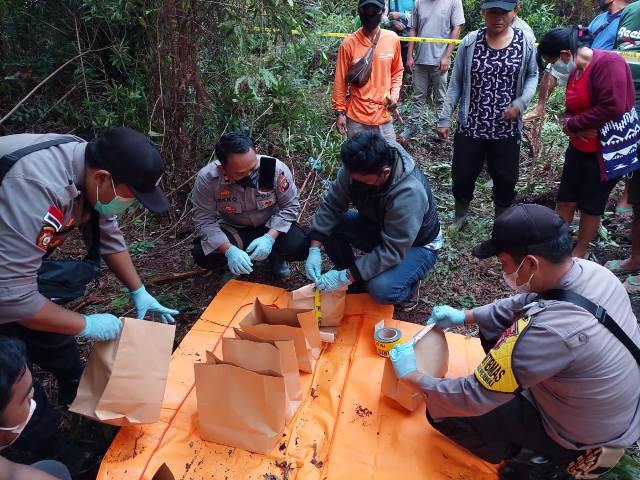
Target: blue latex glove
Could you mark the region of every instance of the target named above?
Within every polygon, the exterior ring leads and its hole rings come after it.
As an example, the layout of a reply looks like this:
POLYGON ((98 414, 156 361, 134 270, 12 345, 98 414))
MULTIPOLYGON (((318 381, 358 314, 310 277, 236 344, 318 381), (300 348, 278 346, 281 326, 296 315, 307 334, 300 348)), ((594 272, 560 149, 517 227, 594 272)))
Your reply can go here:
POLYGON ((427 322, 427 326, 434 323, 441 328, 445 329, 454 326, 459 326, 464 325, 465 317, 464 311, 456 309, 447 305, 440 305, 433 308, 431 316, 427 322))
POLYGON ((319 247, 310 247, 308 256, 305 265, 305 270, 307 278, 313 282, 317 282, 321 276, 322 264, 321 252, 319 247))
POLYGON ((414 340, 403 344, 397 345, 389 352, 389 356, 395 371, 398 378, 402 378, 409 374, 417 371, 416 359, 414 349, 414 340))
POLYGON ((266 259, 271 253, 275 240, 270 234, 267 233, 262 236, 252 241, 247 248, 246 252, 250 254, 250 259, 252 260, 261 261, 266 259))
POLYGON ((348 278, 347 269, 339 271, 337 270, 331 270, 320 276, 318 280, 316 281, 316 285, 321 292, 327 292, 332 291, 344 286, 348 286, 351 282, 348 278))
POLYGON ((111 314, 93 314, 89 315, 85 315, 85 328, 78 335, 91 340, 106 341, 112 340, 118 337, 122 327, 122 323, 119 318, 111 314))
POLYGON ((160 314, 162 324, 163 323, 175 324, 175 320, 172 315, 178 315, 179 311, 165 307, 158 302, 152 295, 147 292, 145 287, 142 286, 130 294, 136 309, 136 318, 140 319, 144 319, 146 314, 148 311, 160 314))
POLYGON ((248 253, 233 245, 226 250, 225 255, 227 259, 229 269, 233 275, 250 274, 253 270, 253 265, 248 253))

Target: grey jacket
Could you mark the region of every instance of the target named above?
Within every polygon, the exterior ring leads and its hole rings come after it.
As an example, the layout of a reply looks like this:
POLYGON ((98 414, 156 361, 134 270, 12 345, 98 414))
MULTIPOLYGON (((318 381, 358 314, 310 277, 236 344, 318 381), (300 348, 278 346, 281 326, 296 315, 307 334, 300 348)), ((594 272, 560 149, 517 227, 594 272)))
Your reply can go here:
MULTIPOLYGON (((424 375, 421 382, 430 415, 434 418, 479 416, 506 403, 522 390, 538 410, 547 433, 554 441, 566 448, 578 450, 597 446, 630 447, 640 436, 640 367, 625 346, 587 311, 567 302, 539 300, 537 294, 521 294, 472 310, 483 337, 489 340, 499 340, 472 376, 439 380, 424 375)), ((601 265, 576 258, 572 267, 560 281, 557 287, 573 291, 602 306, 636 344, 640 346, 640 330, 626 291, 615 275, 601 265)))
MULTIPOLYGON (((438 128, 450 128, 452 115, 456 107, 458 107, 458 125, 466 126, 469 110, 471 91, 471 69, 478 31, 473 31, 464 37, 457 51, 452 74, 443 106, 439 113, 438 128)), ((521 68, 519 74, 516 93, 517 97, 511 104, 520 110, 521 114, 518 120, 518 127, 521 132, 523 126, 522 115, 536 92, 538 80, 538 68, 536 54, 535 39, 529 35, 525 35, 525 50, 523 64, 527 68, 521 68)))
POLYGON ((368 253, 357 258, 350 270, 355 279, 366 281, 396 265, 405 258, 407 250, 413 246, 426 246, 435 240, 440 235, 440 228, 435 201, 431 191, 430 183, 408 153, 397 143, 389 142, 396 154, 396 158, 390 180, 386 188, 375 194, 367 193, 363 194, 353 190, 350 175, 343 166, 340 170, 324 196, 312 222, 311 238, 320 241, 329 236, 351 204, 357 208, 359 214, 367 220, 379 226, 381 231, 382 243, 368 253))

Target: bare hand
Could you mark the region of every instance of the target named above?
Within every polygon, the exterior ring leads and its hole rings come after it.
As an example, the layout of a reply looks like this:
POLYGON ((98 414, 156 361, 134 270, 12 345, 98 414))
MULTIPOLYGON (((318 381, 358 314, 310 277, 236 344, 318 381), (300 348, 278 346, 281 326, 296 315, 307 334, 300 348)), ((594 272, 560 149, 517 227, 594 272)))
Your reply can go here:
POLYGON ((512 106, 509 106, 504 112, 502 117, 506 120, 511 121, 515 121, 519 118, 520 114, 520 110, 516 107, 512 106))
POLYGON ((526 122, 532 121, 538 119, 542 119, 544 116, 544 105, 537 105, 534 110, 530 112, 523 117, 523 121, 526 122))
POLYGON ((443 75, 447 73, 449 69, 451 62, 451 57, 448 55, 441 57, 440 64, 440 74, 443 75))
POLYGON ((347 127, 346 116, 344 115, 338 115, 336 119, 336 130, 342 135, 346 135, 347 133, 347 127))
POLYGON ((436 130, 438 137, 443 140, 447 140, 449 137, 450 132, 450 128, 448 127, 438 127, 436 130))
POLYGON ((411 73, 412 72, 414 71, 415 62, 413 57, 412 56, 408 56, 407 61, 407 67, 411 73))
POLYGON ((403 15, 399 12, 392 12, 388 14, 388 18, 392 20, 396 20, 401 18, 402 16, 403 15))
POLYGON ((386 95, 386 109, 391 112, 392 111, 396 110, 398 107, 398 101, 390 95, 386 95))

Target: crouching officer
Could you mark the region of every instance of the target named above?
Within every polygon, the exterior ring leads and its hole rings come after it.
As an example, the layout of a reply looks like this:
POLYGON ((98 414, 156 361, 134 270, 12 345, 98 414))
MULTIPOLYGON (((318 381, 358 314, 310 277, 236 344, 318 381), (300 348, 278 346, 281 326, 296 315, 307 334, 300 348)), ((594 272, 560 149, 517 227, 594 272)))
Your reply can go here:
MULTIPOLYGON (((84 294, 85 286, 99 274, 101 256, 115 275, 130 291, 138 319, 148 312, 156 312, 164 322, 173 322, 172 315, 179 312, 164 307, 146 291, 135 269, 115 216, 137 201, 154 213, 166 213, 169 203, 158 185, 165 168, 162 158, 148 138, 128 127, 109 128, 101 137, 88 142, 74 136, 51 134, 22 134, 0 137, 0 303, 0 334, 22 339, 26 343, 29 360, 55 375, 58 381, 60 403, 68 404, 74 399, 82 368, 74 334, 92 340, 111 340, 118 336, 121 326, 119 319, 110 313, 83 315, 64 308, 61 304, 84 294), (74 262, 46 259, 75 227, 80 227, 90 248, 87 260, 74 262)), ((46 401, 40 401, 31 423, 39 429, 37 435, 30 435, 27 429, 17 443, 33 452, 40 446, 48 448, 46 429, 38 427, 40 420, 56 427, 55 414, 46 401)))
POLYGON ((305 260, 309 243, 303 230, 296 221, 299 213, 299 202, 297 190, 290 169, 282 162, 272 157, 256 154, 254 145, 250 137, 241 131, 233 131, 222 136, 214 148, 218 159, 199 170, 192 194, 194 224, 198 233, 192 253, 196 263, 203 268, 212 269, 224 265, 225 259, 229 269, 234 276, 252 273, 254 261, 270 260, 273 273, 279 277, 287 277, 290 273, 287 261, 305 260))
POLYGON ((472 375, 464 378, 437 379, 417 373, 412 342, 393 349, 390 355, 397 374, 425 394, 428 421, 439 431, 481 458, 493 463, 504 461, 500 478, 596 478, 616 465, 626 447, 632 446, 640 436, 640 331, 625 289, 610 271, 596 263, 571 257, 573 244, 567 226, 554 211, 539 205, 519 205, 509 209, 496 219, 491 239, 473 248, 477 258, 497 256, 501 263, 505 282, 519 294, 469 311, 460 311, 448 306, 436 306, 429 321, 445 328, 456 325, 477 324, 487 355, 472 375))

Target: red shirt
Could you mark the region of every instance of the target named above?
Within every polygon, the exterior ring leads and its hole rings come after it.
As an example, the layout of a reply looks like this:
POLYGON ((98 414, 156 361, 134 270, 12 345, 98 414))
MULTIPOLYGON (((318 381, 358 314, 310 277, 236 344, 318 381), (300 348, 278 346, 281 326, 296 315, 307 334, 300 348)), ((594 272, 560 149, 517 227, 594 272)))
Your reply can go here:
MULTIPOLYGON (((570 76, 566 89, 566 110, 571 112, 572 115, 578 115, 587 111, 592 107, 589 81, 588 79, 592 64, 591 62, 577 79, 575 74, 570 76)), ((577 137, 570 137, 571 144, 577 149, 583 152, 597 152, 599 148, 599 140, 597 136, 587 140, 583 140, 577 137)))

